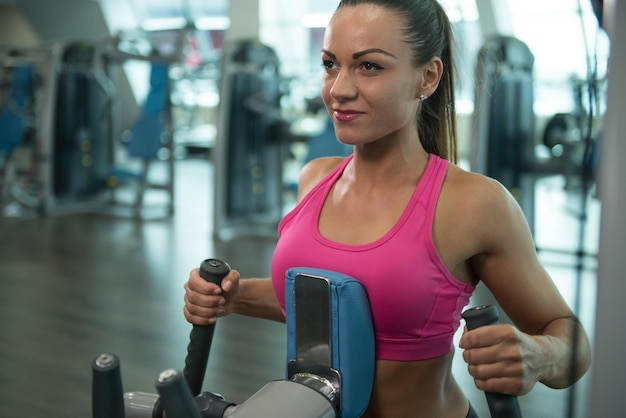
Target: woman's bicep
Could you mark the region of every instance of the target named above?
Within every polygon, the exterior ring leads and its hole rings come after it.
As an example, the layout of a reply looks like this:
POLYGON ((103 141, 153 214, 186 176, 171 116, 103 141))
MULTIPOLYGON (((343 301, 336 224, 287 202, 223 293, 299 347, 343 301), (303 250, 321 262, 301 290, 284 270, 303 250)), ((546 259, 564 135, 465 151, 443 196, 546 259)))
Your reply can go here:
POLYGON ((523 213, 514 199, 508 192, 502 191, 492 195, 489 213, 483 215, 483 237, 485 250, 475 257, 472 261, 473 268, 478 276, 490 290, 504 311, 522 331, 531 334, 539 332, 551 321, 560 317, 571 315, 571 311, 548 273, 537 257, 535 243, 523 213))

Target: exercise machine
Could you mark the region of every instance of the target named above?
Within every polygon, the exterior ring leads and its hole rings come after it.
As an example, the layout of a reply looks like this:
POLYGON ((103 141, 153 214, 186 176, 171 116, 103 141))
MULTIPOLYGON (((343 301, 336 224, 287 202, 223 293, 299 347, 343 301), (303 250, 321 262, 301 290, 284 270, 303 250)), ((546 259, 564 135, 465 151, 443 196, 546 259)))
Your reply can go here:
POLYGON ((80 212, 119 213, 122 201, 115 198, 120 185, 136 185, 135 214, 141 211, 144 192, 148 189, 161 189, 168 193, 166 216, 173 211, 173 160, 169 68, 178 57, 157 54, 144 55, 121 51, 120 39, 112 37, 96 42, 60 42, 36 48, 0 47, 0 165, 4 172, 2 176, 3 203, 11 202, 14 214, 50 215, 80 212), (114 114, 120 99, 119 80, 114 77, 122 65, 131 61, 144 61, 149 67, 149 90, 137 118, 131 122, 126 135, 118 135, 120 115, 114 114), (150 181, 148 174, 151 163, 157 159, 166 162, 166 180, 162 183, 150 181))
POLYGON ((46 75, 51 63, 51 52, 46 48, 7 47, 0 47, 0 169, 2 192, 0 199, 3 207, 2 214, 6 216, 22 216, 31 212, 37 213, 41 202, 43 175, 40 162, 42 155, 40 144, 47 132, 45 109, 43 105, 50 96, 50 90, 46 75))
POLYGON ((30 128, 28 142, 24 147, 30 149, 31 158, 22 171, 25 175, 11 178, 7 188, 19 191, 17 200, 22 206, 37 215, 47 215, 72 206, 85 205, 105 188, 105 177, 111 160, 110 139, 111 126, 110 119, 110 96, 105 73, 97 71, 94 66, 100 53, 99 48, 92 44, 76 43, 56 43, 45 47, 35 48, 13 48, 12 61, 31 68, 32 73, 29 77, 29 83, 32 90, 30 102, 20 115, 27 118, 28 123, 15 132, 15 139, 26 139, 24 128, 30 128))
POLYGON ((99 51, 94 44, 72 43, 65 46, 61 56, 62 67, 59 73, 56 107, 55 139, 54 144, 53 194, 59 202, 87 200, 105 190, 108 171, 113 159, 110 104, 110 98, 106 89, 93 74, 93 64, 99 51))
MULTIPOLYGON (((375 353, 374 331, 368 297, 362 284, 354 278, 332 271, 309 268, 293 268, 286 272, 286 305, 287 345, 286 378, 268 383, 244 402, 238 405, 225 399, 221 395, 201 391, 214 332, 215 324, 205 326, 193 325, 183 371, 168 368, 159 374, 155 384, 158 394, 135 392, 123 392, 119 359, 115 354, 103 353, 92 361, 92 418, 233 418, 292 418, 295 410, 300 418, 359 418, 368 406, 374 379, 375 353)), ((516 396, 493 393, 485 393, 492 418, 522 418, 516 396)), ((480 306, 466 310, 462 315, 469 329, 498 324, 498 310, 493 306, 480 306)), ((230 269, 229 264, 217 259, 207 259, 200 264, 200 275, 206 280, 219 285, 230 269)))
POLYGON ((0 87, 8 86, 6 100, 0 100, 0 202, 7 203, 15 197, 12 192, 16 172, 15 151, 19 146, 25 143, 31 127, 33 116, 32 106, 34 86, 34 65, 29 62, 21 62, 15 59, 11 62, 3 58, 0 62, 2 70, 8 70, 10 82, 6 83, 0 82, 0 87))
MULTIPOLYGON (((286 378, 268 383, 243 403, 236 405, 216 394, 201 391, 215 325, 203 326, 193 325, 184 371, 169 369, 162 372, 155 383, 159 395, 143 393, 122 393, 119 359, 113 354, 102 354, 93 361, 93 418, 141 418, 162 417, 164 411, 168 418, 179 417, 234 417, 281 418, 293 417, 293 411, 298 410, 298 416, 305 418, 359 417, 368 405, 374 377, 374 336, 368 299, 363 286, 355 279, 335 272, 306 268, 290 269, 286 277, 286 305, 288 340, 286 370, 286 378)), ((214 258, 201 262, 201 277, 218 284, 231 268, 225 263, 214 258)))
MULTIPOLYGON (((491 392, 485 392, 486 397, 489 410, 492 418, 521 418, 521 412, 518 401, 516 396, 491 392)), ((467 310, 463 312, 462 317, 466 322, 469 331, 484 326, 495 325, 499 323, 499 316, 497 308, 492 305, 482 305, 467 310)))
POLYGON ((535 129, 533 72, 534 56, 526 44, 516 38, 508 36, 498 36, 487 40, 480 50, 475 71, 475 109, 473 117, 473 131, 471 147, 471 170, 499 180, 513 195, 520 205, 532 230, 534 226, 534 180, 531 167, 534 160, 534 133, 535 129))
POLYGON ((113 192, 113 202, 116 206, 119 202, 115 195, 115 191, 121 186, 135 185, 136 191, 135 199, 132 205, 134 217, 141 218, 144 205, 144 197, 148 189, 163 190, 167 195, 167 200, 164 212, 166 217, 174 213, 174 154, 172 124, 172 113, 170 97, 171 92, 169 71, 171 62, 165 61, 155 61, 150 63, 150 86, 139 115, 128 131, 124 143, 125 148, 128 159, 140 162, 140 169, 121 164, 114 164, 110 167, 107 178, 107 185, 113 192), (150 169, 154 162, 160 159, 161 152, 165 150, 166 170, 165 180, 158 182, 150 180, 150 169))
POLYGON ((223 240, 246 234, 275 237, 276 227, 283 214, 283 162, 288 152, 288 122, 282 117, 281 104, 284 84, 281 76, 278 56, 273 49, 255 40, 241 40, 229 45, 225 49, 221 64, 219 116, 216 141, 212 154, 215 170, 215 201, 214 220, 216 238, 223 240))

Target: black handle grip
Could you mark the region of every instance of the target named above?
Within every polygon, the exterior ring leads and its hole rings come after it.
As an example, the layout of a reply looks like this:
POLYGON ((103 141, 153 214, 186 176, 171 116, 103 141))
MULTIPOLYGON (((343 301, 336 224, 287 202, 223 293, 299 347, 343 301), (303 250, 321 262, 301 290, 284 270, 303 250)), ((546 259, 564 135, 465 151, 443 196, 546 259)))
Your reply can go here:
POLYGON ((174 369, 168 369, 161 373, 158 378, 155 385, 160 396, 159 400, 167 418, 202 418, 199 410, 187 384, 182 374, 174 369))
MULTIPOLYGON (((492 418, 521 418, 521 413, 518 401, 516 396, 491 392, 485 392, 485 394, 490 412, 492 418)), ((462 318, 466 321, 467 329, 472 330, 483 326, 499 324, 499 317, 497 307, 490 305, 486 305, 469 309, 462 313, 462 318)))
MULTIPOLYGON (((190 334, 190 339, 183 374, 191 392, 194 397, 200 394, 205 373, 214 332, 215 324, 203 326, 194 325, 190 334)), ((230 266, 226 263, 217 259, 205 259, 200 266, 200 276, 207 281, 220 285, 223 278, 227 275, 230 270, 230 266)))
POLYGON ((112 354, 102 354, 92 361, 92 418, 125 418, 123 392, 120 369, 120 363, 118 357, 112 354))

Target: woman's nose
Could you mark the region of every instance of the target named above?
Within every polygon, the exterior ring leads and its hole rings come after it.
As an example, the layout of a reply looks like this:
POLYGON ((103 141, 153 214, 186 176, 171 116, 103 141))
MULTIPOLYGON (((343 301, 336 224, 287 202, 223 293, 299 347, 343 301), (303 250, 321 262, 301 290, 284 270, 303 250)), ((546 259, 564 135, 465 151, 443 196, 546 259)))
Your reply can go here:
POLYGON ((333 82, 331 86, 330 91, 331 96, 338 100, 352 99, 356 97, 358 90, 354 81, 351 74, 346 71, 339 71, 333 82))

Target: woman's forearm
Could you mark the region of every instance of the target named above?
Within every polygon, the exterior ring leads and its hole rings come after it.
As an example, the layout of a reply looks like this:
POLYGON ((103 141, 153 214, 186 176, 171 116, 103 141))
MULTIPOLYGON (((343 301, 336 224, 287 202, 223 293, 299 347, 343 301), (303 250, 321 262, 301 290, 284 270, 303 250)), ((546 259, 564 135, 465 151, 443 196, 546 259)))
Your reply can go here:
POLYGON ((548 337, 548 349, 545 351, 551 353, 552 358, 548 359, 544 376, 540 381, 551 388, 560 389, 568 387, 575 383, 588 370, 591 360, 591 351, 589 341, 586 332, 576 317, 569 317, 567 318, 560 318, 553 321, 542 331, 542 336, 548 337))
POLYGON ((286 322, 282 309, 278 304, 272 284, 271 279, 267 278, 251 278, 239 280, 239 294, 233 312, 238 314, 282 322, 286 322))

